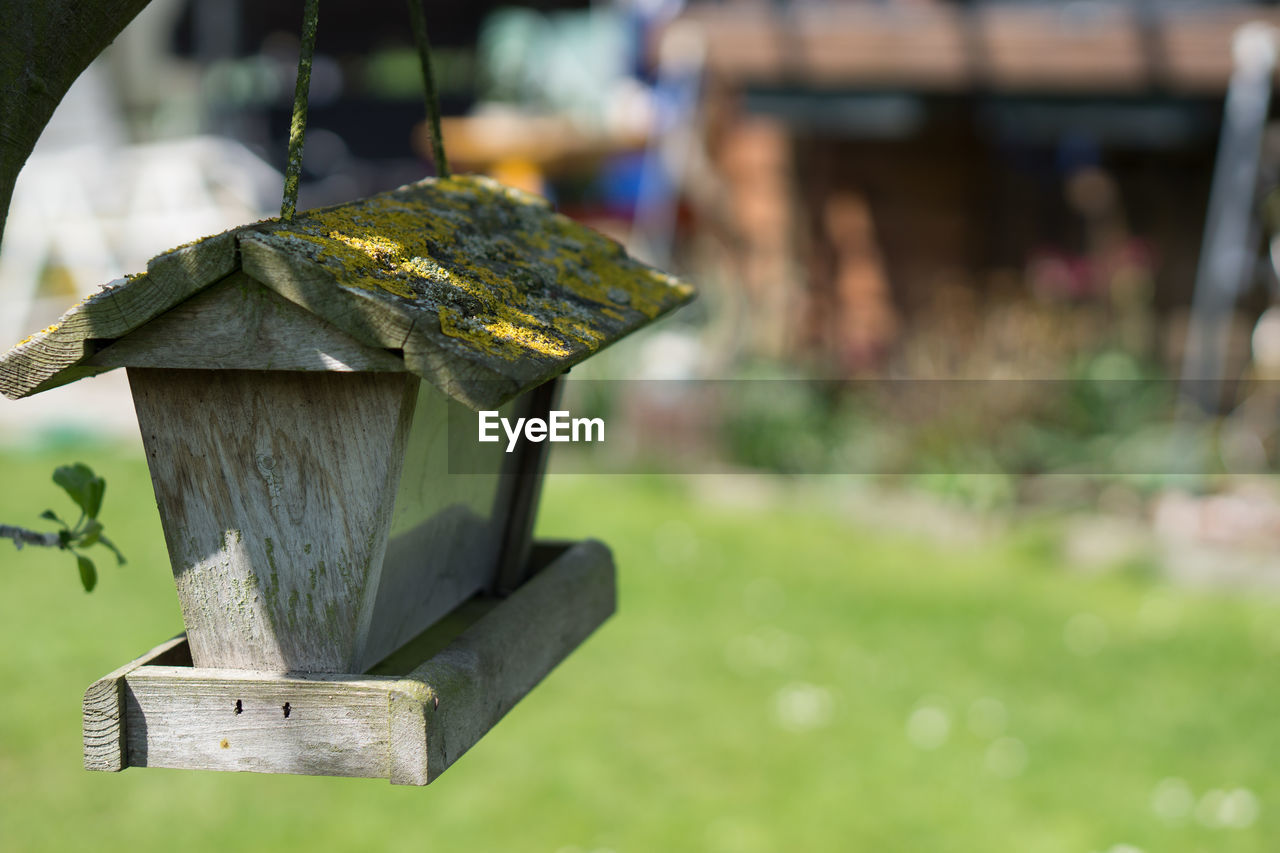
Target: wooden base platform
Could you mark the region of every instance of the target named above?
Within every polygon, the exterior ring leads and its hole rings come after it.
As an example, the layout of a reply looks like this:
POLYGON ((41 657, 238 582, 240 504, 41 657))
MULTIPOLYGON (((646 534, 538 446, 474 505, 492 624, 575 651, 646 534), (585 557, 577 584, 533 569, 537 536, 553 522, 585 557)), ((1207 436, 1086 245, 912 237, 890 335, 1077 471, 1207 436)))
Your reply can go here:
POLYGON ((506 598, 473 598, 365 674, 285 674, 192 667, 185 635, 172 639, 94 683, 85 693, 83 711, 85 768, 113 772, 132 766, 387 778, 394 784, 425 785, 438 777, 615 611, 615 570, 608 548, 591 539, 578 543, 538 543, 532 552, 531 578, 506 598))

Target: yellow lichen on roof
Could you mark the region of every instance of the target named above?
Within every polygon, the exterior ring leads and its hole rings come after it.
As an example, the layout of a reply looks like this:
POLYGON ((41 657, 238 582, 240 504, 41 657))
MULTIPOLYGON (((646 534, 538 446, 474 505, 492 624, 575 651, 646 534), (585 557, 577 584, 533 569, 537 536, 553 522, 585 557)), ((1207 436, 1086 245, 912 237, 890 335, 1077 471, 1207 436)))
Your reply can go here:
POLYGON ((58 329, 60 325, 59 323, 54 323, 40 331, 29 335, 18 342, 15 346, 22 346, 36 339, 47 335, 58 329))
POLYGON ((629 257, 617 243, 551 210, 545 200, 472 175, 424 182, 360 202, 301 215, 287 223, 273 223, 266 231, 272 242, 300 253, 328 269, 339 285, 409 302, 437 314, 443 334, 492 355, 510 359, 528 357, 558 359, 593 351, 614 337, 628 316, 653 317, 690 298, 690 287, 629 257))

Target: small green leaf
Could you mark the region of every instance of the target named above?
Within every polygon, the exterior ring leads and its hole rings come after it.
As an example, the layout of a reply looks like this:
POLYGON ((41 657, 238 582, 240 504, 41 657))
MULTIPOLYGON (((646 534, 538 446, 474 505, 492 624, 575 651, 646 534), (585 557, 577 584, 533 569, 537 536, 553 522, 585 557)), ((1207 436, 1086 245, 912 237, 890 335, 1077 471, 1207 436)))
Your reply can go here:
POLYGON ((100 541, 100 538, 103 527, 102 523, 95 519, 91 519, 86 523, 85 528, 78 538, 77 547, 89 547, 100 541))
POLYGON ((81 582, 86 592, 91 592, 95 587, 97 580, 97 574, 95 565, 91 560, 81 554, 76 555, 81 582))
POLYGON ((90 519, 96 519, 102 505, 105 492, 106 483, 104 479, 100 477, 94 477, 89 483, 87 491, 87 503, 84 509, 86 516, 90 519))
POLYGON ((62 521, 52 509, 48 509, 40 514, 40 517, 57 523, 62 525, 65 527, 70 526, 66 524, 66 522, 62 521))
POLYGON ((71 466, 61 466, 54 471, 53 482, 64 490, 89 518, 95 517, 100 507, 105 488, 105 483, 102 478, 96 477, 91 469, 82 462, 71 466))
POLYGON ((115 555, 118 565, 123 566, 127 561, 123 555, 119 550, 106 536, 99 533, 98 539, 98 543, 109 549, 115 555))

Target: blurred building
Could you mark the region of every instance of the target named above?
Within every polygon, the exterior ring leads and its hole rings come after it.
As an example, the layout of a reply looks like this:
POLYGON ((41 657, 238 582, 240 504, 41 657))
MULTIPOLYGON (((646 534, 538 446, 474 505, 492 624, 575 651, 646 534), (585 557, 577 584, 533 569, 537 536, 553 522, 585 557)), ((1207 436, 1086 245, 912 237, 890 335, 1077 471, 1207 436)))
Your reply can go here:
MULTIPOLYGON (((1033 296, 1041 303, 1096 304, 1128 347, 1176 362, 1181 312, 1190 303, 1236 29, 1251 20, 1280 24, 1280 11, 1272 4, 1149 0, 1102 2, 696 2, 690 2, 675 26, 694 28, 704 42, 709 147, 725 181, 724 225, 746 246, 740 276, 751 290, 791 290, 760 302, 755 340, 762 351, 802 354, 838 373, 884 370, 903 335, 921 321, 962 349, 986 332, 977 313, 1002 297, 1033 296), (794 281, 779 277, 784 254, 803 270, 794 281)), ((1053 325, 1027 321, 1027 347, 1044 345, 1053 325)), ((1265 292, 1255 292, 1244 313, 1255 317, 1265 304, 1265 292)))

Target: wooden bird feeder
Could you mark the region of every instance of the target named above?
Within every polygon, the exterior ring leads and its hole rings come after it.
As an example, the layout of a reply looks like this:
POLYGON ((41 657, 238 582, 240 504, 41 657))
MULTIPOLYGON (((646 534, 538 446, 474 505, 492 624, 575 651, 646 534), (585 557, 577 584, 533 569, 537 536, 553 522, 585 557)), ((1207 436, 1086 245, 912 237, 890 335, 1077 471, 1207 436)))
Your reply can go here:
POLYGON ((451 408, 498 409, 506 415, 544 416, 553 404, 553 381, 575 363, 690 299, 690 287, 627 256, 616 243, 551 211, 544 201, 475 176, 427 180, 360 201, 240 228, 159 255, 143 273, 102 289, 0 358, 0 391, 15 399, 121 366, 127 369, 187 632, 94 683, 84 700, 85 766, 96 771, 148 766, 380 777, 399 784, 425 784, 438 776, 614 611, 614 570, 608 549, 596 542, 532 544, 531 533, 547 445, 477 444, 464 468, 493 474, 452 474, 446 431, 451 408))

